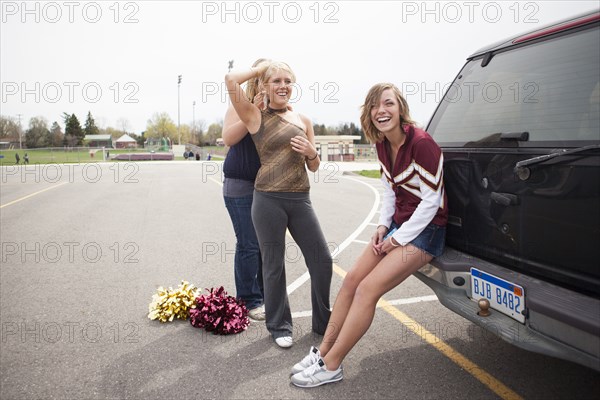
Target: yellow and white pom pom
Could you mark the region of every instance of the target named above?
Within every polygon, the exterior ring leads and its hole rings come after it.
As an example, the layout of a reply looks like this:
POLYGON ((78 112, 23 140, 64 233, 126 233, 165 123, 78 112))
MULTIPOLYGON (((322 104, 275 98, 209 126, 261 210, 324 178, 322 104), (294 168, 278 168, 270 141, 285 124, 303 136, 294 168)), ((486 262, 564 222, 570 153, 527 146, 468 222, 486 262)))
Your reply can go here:
POLYGON ((198 295, 198 289, 192 284, 183 280, 175 291, 170 287, 167 289, 160 287, 157 289, 157 293, 152 296, 152 301, 149 305, 149 311, 148 318, 152 320, 158 319, 161 322, 169 322, 176 318, 186 320, 189 316, 189 312, 190 308, 195 308, 195 300, 198 295))

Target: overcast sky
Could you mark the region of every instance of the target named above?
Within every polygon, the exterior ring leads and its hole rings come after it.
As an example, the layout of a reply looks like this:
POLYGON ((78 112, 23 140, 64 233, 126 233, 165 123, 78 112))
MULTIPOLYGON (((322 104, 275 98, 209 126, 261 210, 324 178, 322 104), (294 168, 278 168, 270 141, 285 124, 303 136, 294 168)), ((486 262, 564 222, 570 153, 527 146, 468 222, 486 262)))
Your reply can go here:
POLYGON ((167 112, 176 124, 178 120, 178 75, 182 75, 179 98, 181 124, 191 124, 193 120, 204 120, 207 126, 222 119, 228 103, 222 80, 232 59, 236 69, 246 67, 260 56, 288 62, 294 70, 298 81, 294 104, 296 110, 312 118, 313 122, 330 126, 345 122, 359 123, 359 109, 369 88, 377 82, 391 81, 404 90, 414 119, 423 126, 427 123, 446 86, 451 82, 469 54, 488 44, 571 15, 598 8, 598 0, 590 1, 333 1, 227 1, 66 1, 44 2, 1 1, 0 49, 1 115, 16 118, 20 114, 24 129, 32 116, 43 116, 51 123, 56 120, 62 125, 62 112, 76 113, 82 125, 89 110, 99 126, 121 128, 119 120, 127 120, 129 132, 141 133, 154 112, 167 112))

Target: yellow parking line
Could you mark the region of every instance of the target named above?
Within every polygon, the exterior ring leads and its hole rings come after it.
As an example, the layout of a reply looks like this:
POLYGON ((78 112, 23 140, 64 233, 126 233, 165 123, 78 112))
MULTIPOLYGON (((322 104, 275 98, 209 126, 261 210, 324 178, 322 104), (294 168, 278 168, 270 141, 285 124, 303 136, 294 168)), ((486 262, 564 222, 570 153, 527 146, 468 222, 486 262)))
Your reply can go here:
MULTIPOLYGON (((396 308, 383 299, 379 299, 378 306, 380 307, 391 315, 418 336, 431 345, 457 365, 465 370, 500 397, 507 400, 522 400, 522 397, 474 363, 461 354, 407 315, 396 308)), ((334 264, 333 267, 335 272, 343 278, 348 274, 338 265, 334 264)))
POLYGON ((69 182, 64 182, 50 187, 49 187, 20 198, 0 206, 0 209, 6 207, 24 200, 37 195, 44 192, 61 186, 69 182))

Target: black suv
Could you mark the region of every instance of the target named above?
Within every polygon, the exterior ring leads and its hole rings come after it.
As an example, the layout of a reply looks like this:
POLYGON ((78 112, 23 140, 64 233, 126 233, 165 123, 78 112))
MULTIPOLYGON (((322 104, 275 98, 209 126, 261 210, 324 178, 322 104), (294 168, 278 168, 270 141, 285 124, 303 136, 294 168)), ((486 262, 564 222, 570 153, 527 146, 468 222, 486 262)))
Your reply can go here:
POLYGON ((595 11, 488 46, 470 56, 437 108, 427 128, 444 152, 444 170, 449 209, 446 252, 415 275, 432 288, 446 307, 513 344, 525 349, 568 360, 600 371, 600 13, 595 11))

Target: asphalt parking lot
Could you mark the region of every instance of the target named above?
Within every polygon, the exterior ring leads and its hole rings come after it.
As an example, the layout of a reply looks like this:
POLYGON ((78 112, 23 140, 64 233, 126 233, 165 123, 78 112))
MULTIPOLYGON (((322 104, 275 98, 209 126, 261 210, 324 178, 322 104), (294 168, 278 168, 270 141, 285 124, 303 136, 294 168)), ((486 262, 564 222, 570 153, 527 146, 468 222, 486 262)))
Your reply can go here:
MULTIPOLYGON (((234 233, 222 200, 220 162, 158 162, 154 163, 102 163, 87 167, 83 165, 2 167, 0 198, 0 229, 2 245, 0 276, 1 345, 0 360, 0 398, 5 399, 155 399, 169 397, 234 399, 310 399, 314 398, 379 399, 464 399, 513 398, 549 399, 598 398, 600 394, 600 374, 581 366, 523 351, 507 344, 441 306, 430 289, 412 277, 385 296, 372 327, 344 362, 344 381, 313 389, 298 389, 289 383, 289 370, 320 338, 310 332, 310 287, 303 260, 290 238, 286 255, 286 272, 289 297, 294 319, 294 347, 282 350, 274 344, 263 323, 252 322, 244 333, 221 337, 193 327, 185 320, 165 324, 147 319, 148 305, 158 286, 176 286, 185 279, 202 289, 223 286, 234 295, 233 266, 234 233)), ((374 167, 331 164, 311 176, 311 199, 335 258, 331 296, 332 304, 344 275, 369 239, 377 221, 381 188, 378 180, 348 174, 347 170, 374 167)))

